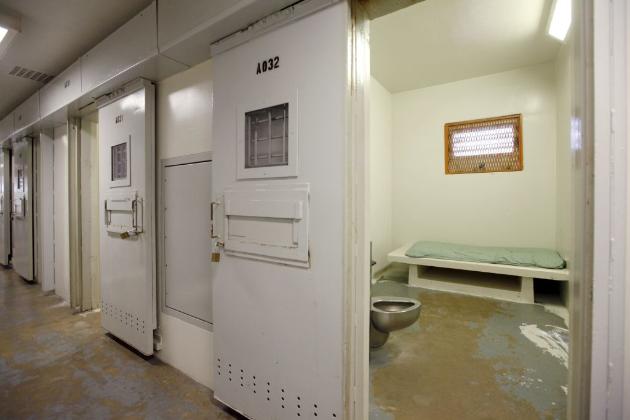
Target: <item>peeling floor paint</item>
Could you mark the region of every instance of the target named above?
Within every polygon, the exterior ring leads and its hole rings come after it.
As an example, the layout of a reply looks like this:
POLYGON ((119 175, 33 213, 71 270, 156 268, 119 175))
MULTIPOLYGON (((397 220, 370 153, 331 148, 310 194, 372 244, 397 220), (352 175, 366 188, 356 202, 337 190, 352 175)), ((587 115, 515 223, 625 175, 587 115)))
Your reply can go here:
POLYGON ((542 350, 561 360, 566 367, 568 367, 568 330, 552 325, 546 325, 543 327, 533 324, 522 324, 520 328, 521 333, 542 350))
POLYGON ((386 280, 375 284, 372 289, 373 295, 412 296, 424 304, 420 319, 411 327, 392 333, 384 347, 370 351, 370 373, 371 387, 370 420, 455 419, 566 419, 566 405, 567 368, 562 359, 555 356, 533 342, 521 332, 521 326, 532 325, 552 335, 552 339, 568 341, 568 333, 561 318, 545 309, 542 305, 528 305, 407 287, 403 271, 398 275, 386 272, 386 280))

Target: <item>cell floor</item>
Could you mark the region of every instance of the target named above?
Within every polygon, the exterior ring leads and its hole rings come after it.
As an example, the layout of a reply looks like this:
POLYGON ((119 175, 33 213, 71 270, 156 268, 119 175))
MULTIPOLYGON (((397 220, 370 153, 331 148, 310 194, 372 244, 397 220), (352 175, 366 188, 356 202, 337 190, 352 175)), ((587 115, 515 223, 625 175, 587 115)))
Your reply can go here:
POLYGON ((58 296, 42 294, 40 285, 26 283, 10 270, 0 268, 0 419, 30 418, 81 418, 92 419, 117 418, 184 419, 188 418, 231 419, 236 417, 214 404, 211 391, 156 358, 144 358, 104 333, 100 326, 100 314, 96 312, 74 315, 58 296))
MULTIPOLYGON (((394 281, 382 281, 375 286, 374 294, 407 294, 420 300, 423 306, 419 321, 412 327, 392 333, 384 347, 370 352, 371 390, 370 419, 413 419, 566 418, 567 346, 568 334, 563 320, 540 305, 526 305, 411 288, 394 281)), ((26 283, 10 270, 0 268, 0 418, 188 418, 231 419, 237 417, 213 402, 211 391, 155 358, 144 358, 104 333, 100 326, 100 314, 96 312, 74 315, 59 297, 42 294, 40 286, 26 283)))
POLYGON ((419 320, 413 326, 392 333, 384 346, 370 352, 370 420, 441 419, 566 419, 568 343, 568 330, 562 318, 541 304, 521 304, 409 287, 401 282, 401 278, 390 274, 389 280, 383 280, 372 286, 372 295, 407 296, 418 299, 423 304, 419 320))

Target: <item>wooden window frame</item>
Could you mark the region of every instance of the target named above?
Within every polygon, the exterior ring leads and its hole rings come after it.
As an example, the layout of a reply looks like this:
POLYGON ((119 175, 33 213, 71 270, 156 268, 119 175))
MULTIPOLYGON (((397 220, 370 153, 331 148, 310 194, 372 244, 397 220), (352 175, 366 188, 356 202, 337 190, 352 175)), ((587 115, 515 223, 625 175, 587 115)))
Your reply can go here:
POLYGON ((523 156, 523 129, 522 114, 511 114, 494 117, 470 120, 454 122, 444 124, 444 169, 446 175, 468 174, 481 173, 514 172, 523 171, 524 167, 523 156), (479 123, 490 123, 506 119, 517 119, 517 126, 518 169, 481 169, 477 171, 455 171, 449 170, 449 164, 450 148, 451 144, 449 136, 450 127, 479 123))

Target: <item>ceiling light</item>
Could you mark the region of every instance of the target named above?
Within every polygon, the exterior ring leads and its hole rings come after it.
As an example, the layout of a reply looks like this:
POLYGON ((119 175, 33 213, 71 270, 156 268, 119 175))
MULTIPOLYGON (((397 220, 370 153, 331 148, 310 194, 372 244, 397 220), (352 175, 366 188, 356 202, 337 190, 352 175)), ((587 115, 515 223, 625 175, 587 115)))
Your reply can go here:
POLYGON ((8 32, 8 29, 5 28, 0 26, 0 42, 2 42, 2 41, 8 32))
POLYGON ((571 24, 572 13, 571 8, 571 0, 555 0, 552 6, 551 18, 548 29, 548 34, 553 37, 561 41, 564 41, 566 37, 571 24))

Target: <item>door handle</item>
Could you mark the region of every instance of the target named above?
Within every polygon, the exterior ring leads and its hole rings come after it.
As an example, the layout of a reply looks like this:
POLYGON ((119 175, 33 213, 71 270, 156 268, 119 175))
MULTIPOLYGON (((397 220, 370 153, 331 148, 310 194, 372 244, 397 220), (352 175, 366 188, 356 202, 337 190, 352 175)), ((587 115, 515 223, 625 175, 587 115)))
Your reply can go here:
POLYGON ((212 201, 210 204, 210 213, 211 211, 210 220, 210 233, 211 239, 216 239, 220 236, 215 234, 215 220, 214 216, 215 212, 215 206, 219 206, 221 204, 218 202, 212 201))

